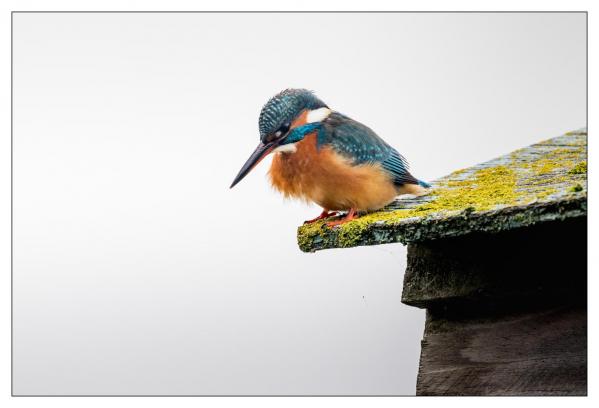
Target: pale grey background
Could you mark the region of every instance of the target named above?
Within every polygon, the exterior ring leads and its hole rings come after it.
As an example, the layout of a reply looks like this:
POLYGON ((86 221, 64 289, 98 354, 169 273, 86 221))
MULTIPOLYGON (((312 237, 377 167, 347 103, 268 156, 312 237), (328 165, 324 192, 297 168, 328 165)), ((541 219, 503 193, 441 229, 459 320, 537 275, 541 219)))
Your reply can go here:
POLYGON ((417 177, 427 180, 585 125, 585 14, 14 14, 14 393, 22 394, 414 394, 424 311, 400 304, 406 250, 401 244, 303 254, 296 246, 296 226, 319 213, 318 207, 285 201, 268 187, 265 177, 268 159, 232 191, 227 186, 258 141, 257 118, 261 107, 271 95, 286 87, 310 87, 332 107, 369 125, 408 158, 417 177))

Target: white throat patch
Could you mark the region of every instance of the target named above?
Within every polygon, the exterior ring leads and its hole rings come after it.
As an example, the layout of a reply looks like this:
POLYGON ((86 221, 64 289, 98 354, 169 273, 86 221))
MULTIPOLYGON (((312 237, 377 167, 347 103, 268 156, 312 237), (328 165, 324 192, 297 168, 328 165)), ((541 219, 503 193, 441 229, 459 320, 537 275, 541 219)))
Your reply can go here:
POLYGON ((319 122, 323 120, 328 117, 331 113, 331 110, 325 107, 323 107, 318 109, 312 110, 307 114, 306 119, 306 123, 310 123, 319 122))
POLYGON ((297 149, 295 145, 297 143, 290 143, 288 144, 287 144, 279 146, 272 151, 276 153, 282 152, 280 153, 292 153, 296 152, 297 149))

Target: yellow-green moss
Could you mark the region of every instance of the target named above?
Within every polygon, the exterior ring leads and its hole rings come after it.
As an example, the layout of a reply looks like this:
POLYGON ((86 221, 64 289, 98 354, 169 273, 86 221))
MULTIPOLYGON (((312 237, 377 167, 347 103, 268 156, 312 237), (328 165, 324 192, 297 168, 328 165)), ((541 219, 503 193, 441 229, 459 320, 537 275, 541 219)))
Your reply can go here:
POLYGON ((513 170, 505 166, 497 166, 479 170, 475 172, 473 178, 462 180, 456 180, 446 183, 446 187, 442 187, 433 193, 438 197, 434 200, 420 206, 419 210, 430 212, 460 210, 470 207, 478 211, 488 210, 498 205, 505 205, 510 204, 516 200, 517 194, 515 190, 516 186, 516 175, 513 170))
POLYGON ((528 162, 518 163, 519 167, 523 169, 531 169, 536 175, 543 176, 574 165, 574 161, 579 158, 582 152, 577 148, 558 148, 546 153, 539 159, 528 162))
POLYGON ((535 191, 534 197, 531 197, 531 201, 537 200, 541 200, 550 196, 553 194, 557 193, 557 190, 554 188, 546 188, 541 190, 535 191))
POLYGON ((582 163, 574 164, 585 152, 584 147, 575 147, 573 148, 559 148, 545 153, 542 157, 534 161, 521 163, 520 168, 529 170, 533 173, 529 175, 523 174, 519 175, 521 179, 520 183, 525 186, 531 202, 544 199, 559 191, 553 186, 565 184, 572 178, 568 175, 586 173, 586 171, 580 171, 580 169, 586 169, 586 162, 582 163))
POLYGON ((529 163, 528 167, 529 167, 534 171, 536 175, 543 175, 548 174, 562 167, 562 164, 554 160, 550 159, 542 159, 529 163))
POLYGON ((586 174, 587 172, 587 163, 588 162, 584 161, 576 164, 568 173, 571 174, 586 174))
POLYGON ((570 192, 579 192, 583 190, 583 189, 582 185, 578 183, 578 184, 575 185, 569 188, 571 189, 567 190, 570 192))
POLYGON ((314 237, 318 235, 319 231, 323 226, 323 222, 316 222, 311 224, 306 224, 298 228, 298 244, 302 250, 307 250, 312 243, 314 237))
POLYGON ((469 169, 459 169, 454 171, 448 176, 451 177, 456 177, 460 176, 468 170, 469 169))

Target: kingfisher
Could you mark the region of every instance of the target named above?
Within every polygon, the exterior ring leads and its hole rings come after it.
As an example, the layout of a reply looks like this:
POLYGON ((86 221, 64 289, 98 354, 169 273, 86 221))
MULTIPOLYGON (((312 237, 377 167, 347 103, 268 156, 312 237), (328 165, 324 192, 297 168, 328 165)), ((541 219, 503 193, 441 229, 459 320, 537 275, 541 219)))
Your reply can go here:
POLYGON ((259 118, 260 143, 245 163, 231 184, 230 189, 241 181, 256 165, 270 153, 274 154, 268 174, 272 186, 286 197, 296 198, 317 204, 324 209, 319 216, 305 222, 310 223, 346 212, 342 218, 326 223, 330 228, 353 220, 361 214, 381 209, 401 194, 421 195, 426 194, 429 184, 412 176, 408 170, 408 163, 403 156, 368 127, 339 112, 332 110, 311 91, 304 89, 286 89, 271 98, 262 108, 259 118))

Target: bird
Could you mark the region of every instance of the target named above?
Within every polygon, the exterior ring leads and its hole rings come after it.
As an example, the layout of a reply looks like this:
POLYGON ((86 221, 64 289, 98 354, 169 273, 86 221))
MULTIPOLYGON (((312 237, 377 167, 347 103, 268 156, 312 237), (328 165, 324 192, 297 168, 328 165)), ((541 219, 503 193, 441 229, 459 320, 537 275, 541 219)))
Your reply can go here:
POLYGON ((418 196, 426 194, 431 185, 416 178, 410 173, 408 163, 402 155, 367 126, 341 113, 331 109, 310 90, 289 88, 280 92, 268 100, 261 110, 258 123, 260 138, 259 144, 240 170, 230 186, 231 189, 239 182, 268 155, 272 153, 273 157, 268 174, 272 186, 285 196, 315 203, 323 209, 320 215, 304 223, 311 223, 345 213, 341 218, 326 223, 330 228, 356 219, 362 214, 378 210, 393 202, 397 196, 408 194, 418 196))

